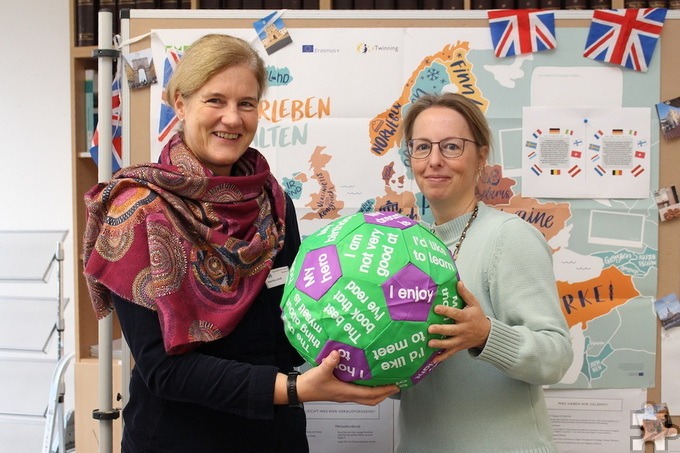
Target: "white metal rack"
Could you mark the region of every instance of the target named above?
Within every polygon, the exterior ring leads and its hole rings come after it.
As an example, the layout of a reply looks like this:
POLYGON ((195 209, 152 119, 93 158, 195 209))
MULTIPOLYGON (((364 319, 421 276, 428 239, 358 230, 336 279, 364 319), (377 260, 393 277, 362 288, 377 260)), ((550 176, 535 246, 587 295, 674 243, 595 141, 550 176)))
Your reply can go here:
MULTIPOLYGON (((12 306, 20 310, 23 303, 30 309, 22 313, 14 313, 17 322, 21 322, 32 316, 31 307, 40 307, 40 311, 44 312, 44 303, 56 301, 56 321, 50 325, 35 323, 36 329, 34 333, 37 340, 33 346, 9 341, 0 343, 0 352, 19 352, 27 355, 24 359, 30 362, 36 356, 35 363, 43 362, 49 345, 56 335, 57 348, 56 357, 57 363, 52 377, 47 408, 45 412, 45 427, 42 446, 42 453, 67 453, 67 419, 64 408, 65 385, 64 376, 70 362, 73 358, 74 353, 64 354, 64 343, 63 334, 65 327, 64 310, 68 302, 63 293, 63 268, 64 252, 63 245, 69 230, 28 230, 24 231, 0 231, 0 283, 48 283, 50 275, 56 263, 57 273, 57 299, 34 297, 0 297, 3 308, 12 306), (46 332, 41 332, 41 328, 45 328, 46 332)), ((35 414, 10 414, 16 416, 30 416, 35 414)))

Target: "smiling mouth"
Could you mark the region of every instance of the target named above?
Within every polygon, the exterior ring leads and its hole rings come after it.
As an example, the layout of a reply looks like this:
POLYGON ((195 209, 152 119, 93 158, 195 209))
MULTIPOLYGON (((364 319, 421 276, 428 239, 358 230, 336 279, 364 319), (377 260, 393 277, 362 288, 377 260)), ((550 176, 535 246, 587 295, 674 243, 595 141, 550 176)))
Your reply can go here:
POLYGON ((216 133, 214 134, 220 138, 233 140, 238 138, 239 136, 239 134, 229 133, 219 132, 215 132, 216 133))

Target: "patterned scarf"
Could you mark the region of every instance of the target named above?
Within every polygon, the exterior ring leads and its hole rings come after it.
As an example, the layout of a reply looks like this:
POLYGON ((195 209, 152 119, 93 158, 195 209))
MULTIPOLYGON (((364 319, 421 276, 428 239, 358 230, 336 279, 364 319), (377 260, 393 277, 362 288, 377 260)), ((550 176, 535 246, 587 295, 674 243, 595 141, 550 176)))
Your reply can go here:
POLYGON ((200 163, 177 133, 162 151, 159 164, 139 164, 120 170, 111 181, 94 186, 85 196, 87 223, 84 238, 84 273, 97 318, 101 319, 113 310, 111 293, 158 312, 167 354, 181 354, 209 341, 228 335, 240 321, 260 291, 284 240, 285 202, 283 191, 271 173, 265 158, 251 147, 233 167, 232 176, 216 176, 200 163))

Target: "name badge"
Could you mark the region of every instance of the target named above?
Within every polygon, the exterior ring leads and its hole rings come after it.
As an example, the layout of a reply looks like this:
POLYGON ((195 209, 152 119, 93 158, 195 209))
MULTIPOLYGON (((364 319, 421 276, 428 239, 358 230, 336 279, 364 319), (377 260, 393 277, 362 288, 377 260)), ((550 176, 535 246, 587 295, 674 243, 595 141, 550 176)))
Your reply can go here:
POLYGON ((289 267, 279 267, 281 268, 272 269, 268 275, 266 279, 266 287, 270 289, 285 284, 287 278, 289 273, 289 267))

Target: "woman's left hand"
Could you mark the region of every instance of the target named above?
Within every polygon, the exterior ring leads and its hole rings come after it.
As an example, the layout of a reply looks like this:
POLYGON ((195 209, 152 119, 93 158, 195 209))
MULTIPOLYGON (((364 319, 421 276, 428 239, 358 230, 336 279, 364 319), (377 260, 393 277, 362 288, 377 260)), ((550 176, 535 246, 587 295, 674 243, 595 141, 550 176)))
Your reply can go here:
POLYGON ((454 355, 458 351, 474 348, 483 348, 488 337, 491 327, 491 321, 487 318, 475 296, 459 281, 457 285, 457 293, 463 300, 466 306, 462 309, 440 305, 435 307, 435 313, 442 315, 455 321, 451 324, 433 324, 427 330, 431 334, 446 336, 446 338, 429 340, 428 346, 435 349, 443 349, 442 353, 433 359, 433 363, 439 363, 454 355))

